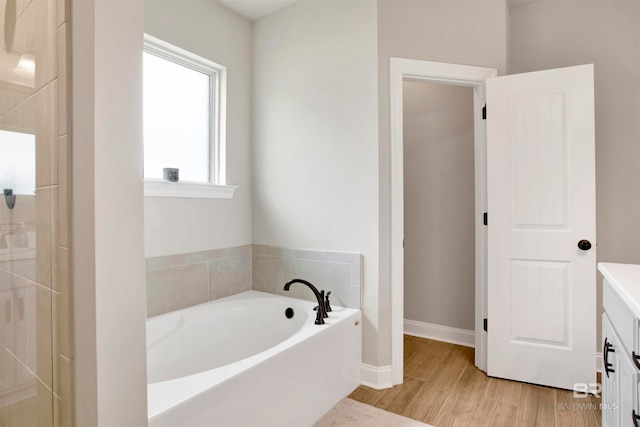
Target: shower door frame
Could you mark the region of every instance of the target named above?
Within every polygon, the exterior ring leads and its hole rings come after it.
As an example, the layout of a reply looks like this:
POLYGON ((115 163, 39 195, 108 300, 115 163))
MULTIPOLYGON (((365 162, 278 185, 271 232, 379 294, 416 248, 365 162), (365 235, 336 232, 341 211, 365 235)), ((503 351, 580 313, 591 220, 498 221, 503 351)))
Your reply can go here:
POLYGON ((390 62, 390 137, 391 171, 391 380, 393 385, 403 383, 404 288, 404 227, 403 96, 403 81, 408 80, 472 87, 474 92, 474 151, 475 173, 475 246, 476 259, 475 274, 475 364, 480 370, 487 371, 487 336, 483 328, 483 321, 487 313, 487 232, 482 218, 487 206, 486 187, 486 123, 483 117, 483 108, 485 104, 485 80, 497 76, 497 69, 391 57, 390 62))

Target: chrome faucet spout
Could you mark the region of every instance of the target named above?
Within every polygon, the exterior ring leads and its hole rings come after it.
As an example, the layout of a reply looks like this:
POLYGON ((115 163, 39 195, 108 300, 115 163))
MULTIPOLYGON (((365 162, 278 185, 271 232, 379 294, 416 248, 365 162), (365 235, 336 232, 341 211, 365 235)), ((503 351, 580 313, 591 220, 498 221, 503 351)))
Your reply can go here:
POLYGON ((324 324, 324 318, 327 318, 328 316, 325 303, 325 299, 324 290, 320 291, 312 284, 306 280, 300 279, 292 279, 285 284, 283 290, 285 291, 289 291, 290 286, 295 283, 300 283, 309 287, 314 294, 318 302, 318 309, 315 324, 324 324))

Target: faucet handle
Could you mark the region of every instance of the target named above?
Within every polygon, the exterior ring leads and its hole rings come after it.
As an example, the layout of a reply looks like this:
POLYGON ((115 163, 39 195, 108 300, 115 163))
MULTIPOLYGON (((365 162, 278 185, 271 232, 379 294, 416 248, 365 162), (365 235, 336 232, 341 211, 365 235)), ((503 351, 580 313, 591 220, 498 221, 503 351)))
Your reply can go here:
POLYGON ((318 311, 318 316, 322 316, 324 318, 328 318, 328 314, 327 313, 331 310, 330 306, 327 310, 328 302, 329 304, 328 296, 331 292, 330 290, 325 297, 325 291, 321 289, 320 293, 319 301, 323 306, 321 311, 319 306, 315 306, 313 309, 314 311, 318 311))

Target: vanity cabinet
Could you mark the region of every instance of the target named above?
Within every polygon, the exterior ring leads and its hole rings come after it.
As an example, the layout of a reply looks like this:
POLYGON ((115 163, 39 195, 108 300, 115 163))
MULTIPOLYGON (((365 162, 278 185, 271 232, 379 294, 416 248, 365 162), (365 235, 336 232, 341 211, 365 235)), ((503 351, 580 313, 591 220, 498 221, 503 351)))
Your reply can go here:
POLYGON ((602 318, 602 423, 605 427, 640 426, 640 395, 639 391, 640 363, 640 265, 601 263, 598 268, 603 274, 603 302, 604 312, 602 318))
POLYGON ((634 388, 632 384, 636 383, 637 371, 633 365, 630 358, 624 353, 625 349, 610 322, 606 314, 603 314, 603 358, 602 381, 602 420, 603 426, 628 426, 632 424, 636 406, 634 402, 634 388))

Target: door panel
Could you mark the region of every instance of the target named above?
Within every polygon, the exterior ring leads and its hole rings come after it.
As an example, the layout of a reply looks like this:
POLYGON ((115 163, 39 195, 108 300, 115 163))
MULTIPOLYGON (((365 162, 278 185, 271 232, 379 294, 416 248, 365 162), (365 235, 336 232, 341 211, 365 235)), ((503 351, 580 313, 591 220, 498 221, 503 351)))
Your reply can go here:
POLYGON ((595 372, 596 329, 595 290, 596 277, 595 258, 595 173, 593 107, 593 66, 588 65, 487 79, 487 200, 490 220, 488 230, 488 375, 570 389, 578 382, 587 383, 594 382, 595 372), (590 250, 580 250, 576 244, 583 239, 589 240, 593 246, 590 250))
POLYGON ((514 164, 512 171, 513 189, 513 220, 515 229, 566 229, 567 209, 566 203, 567 183, 566 139, 562 130, 566 129, 565 94, 555 92, 541 93, 534 93, 517 96, 512 100, 514 107, 511 118, 513 129, 512 155, 514 164))
POLYGON ((552 346, 569 348, 569 338, 570 320, 567 315, 569 311, 568 302, 568 263, 513 260, 512 265, 513 300, 511 301, 512 307, 519 308, 515 313, 512 333, 514 342, 535 344, 539 343, 552 346))

